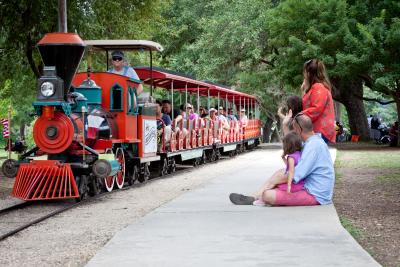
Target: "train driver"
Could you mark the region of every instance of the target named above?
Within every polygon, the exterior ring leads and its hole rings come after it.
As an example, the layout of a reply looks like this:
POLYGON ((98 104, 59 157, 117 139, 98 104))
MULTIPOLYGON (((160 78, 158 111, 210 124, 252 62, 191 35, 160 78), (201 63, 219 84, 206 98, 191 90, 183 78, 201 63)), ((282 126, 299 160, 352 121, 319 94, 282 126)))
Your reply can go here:
MULTIPOLYGON (((131 78, 131 79, 140 80, 136 72, 132 67, 128 66, 128 65, 124 57, 124 53, 122 51, 116 50, 111 53, 112 57, 112 68, 107 71, 109 72, 125 76, 131 78)), ((143 87, 141 83, 137 88, 137 92, 138 96, 143 90, 143 87)))

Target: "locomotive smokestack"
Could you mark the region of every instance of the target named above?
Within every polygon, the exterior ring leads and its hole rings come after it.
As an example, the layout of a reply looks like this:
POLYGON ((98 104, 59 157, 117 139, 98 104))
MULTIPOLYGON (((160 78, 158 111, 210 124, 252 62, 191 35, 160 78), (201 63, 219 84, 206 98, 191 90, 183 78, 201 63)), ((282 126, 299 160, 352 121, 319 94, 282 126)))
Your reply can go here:
POLYGON ((57 74, 64 82, 64 94, 68 93, 71 83, 73 77, 84 53, 85 45, 81 38, 77 34, 71 33, 48 33, 40 40, 38 44, 38 48, 45 66, 55 66, 57 74))
POLYGON ((59 0, 58 3, 59 8, 58 13, 58 28, 59 32, 63 32, 66 33, 67 31, 67 7, 66 0, 59 0))

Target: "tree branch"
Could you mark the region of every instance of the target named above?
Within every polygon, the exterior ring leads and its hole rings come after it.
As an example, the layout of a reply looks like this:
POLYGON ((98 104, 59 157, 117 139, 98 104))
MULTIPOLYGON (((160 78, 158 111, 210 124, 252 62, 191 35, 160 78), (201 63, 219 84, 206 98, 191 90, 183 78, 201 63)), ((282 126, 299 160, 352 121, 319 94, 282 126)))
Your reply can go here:
POLYGON ((40 76, 40 73, 34 61, 33 56, 33 43, 31 38, 31 34, 29 32, 27 36, 26 49, 26 56, 28 60, 30 66, 36 77, 37 78, 41 77, 40 76))
POLYGON ((387 105, 392 103, 396 103, 395 102, 394 100, 388 101, 386 101, 374 98, 360 97, 359 95, 353 94, 355 97, 361 99, 365 101, 376 102, 382 105, 387 105))
POLYGON ((268 65, 269 65, 273 67, 275 67, 274 63, 271 61, 266 60, 264 59, 259 60, 262 61, 260 62, 268 65))

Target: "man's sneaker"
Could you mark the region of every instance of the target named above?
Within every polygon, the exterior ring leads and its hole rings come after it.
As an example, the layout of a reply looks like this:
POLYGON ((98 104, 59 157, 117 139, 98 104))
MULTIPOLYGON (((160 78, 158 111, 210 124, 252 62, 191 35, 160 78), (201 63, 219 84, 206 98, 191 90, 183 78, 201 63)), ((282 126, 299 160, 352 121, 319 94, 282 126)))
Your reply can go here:
POLYGON ((252 205, 257 206, 266 206, 266 203, 260 199, 255 200, 252 204, 252 205))
POLYGON ((255 198, 251 196, 247 196, 240 194, 235 193, 231 193, 229 196, 231 202, 236 205, 252 205, 255 200, 255 198))

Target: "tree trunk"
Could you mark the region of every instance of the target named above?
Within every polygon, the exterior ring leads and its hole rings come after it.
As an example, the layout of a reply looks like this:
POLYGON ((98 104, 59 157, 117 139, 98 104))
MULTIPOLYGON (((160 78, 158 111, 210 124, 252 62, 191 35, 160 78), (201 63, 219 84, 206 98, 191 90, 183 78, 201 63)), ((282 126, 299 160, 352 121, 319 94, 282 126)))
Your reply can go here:
POLYGON ((20 137, 21 141, 25 140, 26 126, 26 125, 23 121, 20 126, 19 133, 20 131, 20 137))
POLYGON ((338 79, 333 81, 334 86, 335 84, 336 89, 333 93, 333 97, 338 101, 342 103, 345 107, 348 115, 350 130, 352 135, 359 135, 362 140, 370 140, 369 128, 367 119, 362 98, 363 94, 363 89, 362 80, 358 77, 350 79, 338 79))
POLYGON ((400 88, 396 88, 398 89, 393 93, 393 99, 395 100, 397 112, 397 121, 399 122, 397 138, 397 146, 400 147, 400 88))
POLYGON ((272 133, 271 134, 271 129, 274 121, 269 118, 268 117, 264 123, 263 130, 263 140, 265 143, 269 143, 270 142, 270 138, 272 133))

